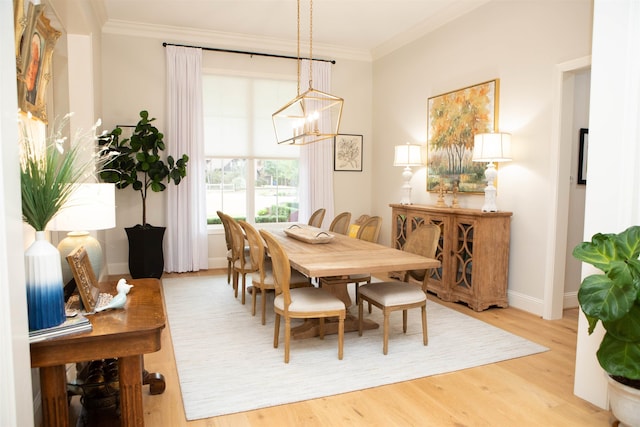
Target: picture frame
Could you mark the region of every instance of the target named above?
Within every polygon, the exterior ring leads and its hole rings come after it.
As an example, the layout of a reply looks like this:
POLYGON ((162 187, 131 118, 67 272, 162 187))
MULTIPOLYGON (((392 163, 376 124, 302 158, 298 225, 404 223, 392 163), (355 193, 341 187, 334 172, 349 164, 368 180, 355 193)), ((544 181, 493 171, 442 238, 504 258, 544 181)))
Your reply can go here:
POLYGON ((461 193, 483 193, 486 183, 484 173, 486 164, 472 161, 475 134, 496 131, 498 130, 499 79, 494 79, 431 97, 427 101, 427 192, 438 192, 441 184, 447 190, 451 190, 455 184, 461 193))
POLYGON ((586 185, 587 181, 587 169, 588 147, 588 128, 580 128, 579 133, 579 146, 578 169, 578 176, 577 183, 582 185, 586 185))
MULTIPOLYGON (((22 72, 22 58, 21 51, 24 33, 27 26, 27 13, 25 13, 25 4, 24 0, 13 0, 14 14, 14 28, 15 32, 14 36, 16 60, 16 71, 19 76, 22 72)), ((28 7, 32 7, 31 2, 28 7)))
POLYGON ((339 134, 334 137, 334 171, 346 171, 361 172, 362 170, 363 152, 363 135, 347 134, 339 134))
POLYGON ((90 313, 94 311, 100 293, 97 284, 96 276, 85 248, 82 246, 77 246, 66 258, 69 264, 84 308, 86 312, 90 313))
POLYGON ((19 75, 18 89, 19 105, 20 109, 47 124, 46 103, 46 96, 47 86, 51 78, 51 62, 55 45, 61 33, 50 26, 50 21, 44 14, 44 5, 34 5, 30 3, 27 18, 27 24, 22 38, 20 52, 22 70, 19 75))

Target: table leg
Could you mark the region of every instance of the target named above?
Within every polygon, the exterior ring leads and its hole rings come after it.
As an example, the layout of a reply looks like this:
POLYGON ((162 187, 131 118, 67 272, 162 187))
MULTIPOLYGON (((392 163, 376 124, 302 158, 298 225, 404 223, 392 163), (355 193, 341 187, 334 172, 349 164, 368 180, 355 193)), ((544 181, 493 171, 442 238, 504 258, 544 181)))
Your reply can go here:
POLYGON ((143 359, 142 355, 119 357, 120 404, 121 414, 121 425, 124 427, 140 427, 144 426, 144 417, 142 397, 142 373, 143 359))
POLYGON ((65 365, 57 365, 59 366, 44 367, 40 368, 40 380, 42 401, 43 419, 43 426, 48 427, 67 427, 69 423, 69 415, 66 385, 66 372, 65 365))

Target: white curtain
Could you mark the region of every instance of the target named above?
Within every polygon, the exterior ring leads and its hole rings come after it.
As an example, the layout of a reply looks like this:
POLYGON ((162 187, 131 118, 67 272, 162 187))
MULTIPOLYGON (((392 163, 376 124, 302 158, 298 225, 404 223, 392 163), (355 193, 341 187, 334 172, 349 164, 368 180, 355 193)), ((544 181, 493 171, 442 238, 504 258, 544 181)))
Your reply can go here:
POLYGON ((170 184, 167 189, 167 228, 164 241, 165 271, 173 272, 197 271, 208 267, 205 178, 204 180, 204 144, 201 64, 202 60, 202 50, 198 48, 189 48, 173 46, 166 46, 167 94, 167 115, 168 119, 167 152, 176 159, 185 154, 189 156, 186 178, 177 186, 170 184))
MULTIPOLYGON (((328 226, 334 215, 333 170, 333 138, 301 146, 300 154, 300 192, 299 199, 300 203, 299 222, 306 222, 314 211, 320 208, 326 208, 323 226, 328 226)), ((312 67, 313 88, 323 92, 331 93, 331 64, 327 62, 314 61, 312 67)), ((301 70, 301 92, 307 91, 310 61, 303 59, 301 70)), ((322 129, 328 132, 330 129, 322 129)))

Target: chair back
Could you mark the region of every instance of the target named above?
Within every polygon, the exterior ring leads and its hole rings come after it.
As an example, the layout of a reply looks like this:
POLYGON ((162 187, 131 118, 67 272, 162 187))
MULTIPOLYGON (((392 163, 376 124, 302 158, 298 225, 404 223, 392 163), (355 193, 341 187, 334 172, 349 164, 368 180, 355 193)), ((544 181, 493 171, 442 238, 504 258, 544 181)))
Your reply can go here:
POLYGON ((369 218, 361 224, 356 234, 356 238, 370 242, 377 243, 382 223, 382 218, 379 216, 374 216, 369 218))
POLYGON ((319 228, 321 228, 323 220, 325 215, 326 209, 322 208, 320 208, 315 211, 311 216, 308 222, 308 225, 319 228))
POLYGON ((333 232, 345 235, 347 234, 350 221, 351 217, 351 212, 343 212, 336 216, 330 224, 329 231, 333 231, 333 232))
POLYGON ((232 248, 232 239, 229 228, 228 222, 229 216, 220 211, 217 211, 217 214, 219 217, 223 226, 225 234, 225 239, 227 250, 231 250, 232 248))
POLYGON ((246 261, 244 250, 245 246, 245 236, 242 228, 236 220, 229 216, 227 220, 232 240, 232 254, 233 262, 240 260, 240 264, 243 269, 246 261))
POLYGON ((291 302, 290 289, 291 266, 287 255, 284 249, 274 237, 268 232, 264 230, 260 230, 260 234, 266 243, 271 260, 275 286, 275 294, 278 295, 283 294, 284 300, 285 311, 288 311, 288 308, 291 302))
MULTIPOLYGON (((423 224, 411 232, 406 241, 402 251, 413 253, 428 258, 435 258, 441 233, 441 228, 437 225, 429 223, 430 224, 423 224)), ((417 280, 423 282, 423 288, 424 284, 427 270, 411 270, 407 272, 408 275, 417 280)))
POLYGON ((265 250, 264 243, 257 229, 246 221, 238 220, 238 223, 242 228, 249 244, 249 252, 252 265, 257 267, 257 268, 260 273, 260 277, 262 284, 264 281, 264 274, 265 250))

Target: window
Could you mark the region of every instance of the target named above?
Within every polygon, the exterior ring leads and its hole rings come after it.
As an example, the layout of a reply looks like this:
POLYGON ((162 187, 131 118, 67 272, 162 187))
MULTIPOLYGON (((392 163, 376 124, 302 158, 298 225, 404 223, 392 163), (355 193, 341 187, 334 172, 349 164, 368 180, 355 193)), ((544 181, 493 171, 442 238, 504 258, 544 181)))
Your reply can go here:
POLYGON ((297 83, 293 80, 210 74, 203 76, 203 97, 207 200, 207 216, 209 224, 220 224, 216 211, 220 210, 235 218, 243 218, 252 223, 297 221, 298 199, 298 167, 299 147, 277 145, 270 115, 296 95, 297 83))

